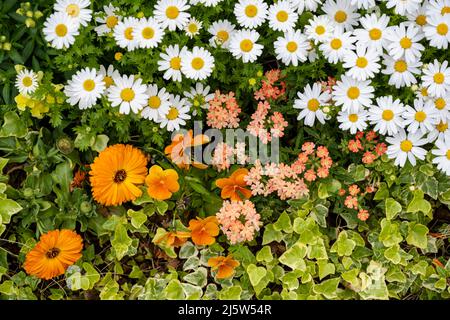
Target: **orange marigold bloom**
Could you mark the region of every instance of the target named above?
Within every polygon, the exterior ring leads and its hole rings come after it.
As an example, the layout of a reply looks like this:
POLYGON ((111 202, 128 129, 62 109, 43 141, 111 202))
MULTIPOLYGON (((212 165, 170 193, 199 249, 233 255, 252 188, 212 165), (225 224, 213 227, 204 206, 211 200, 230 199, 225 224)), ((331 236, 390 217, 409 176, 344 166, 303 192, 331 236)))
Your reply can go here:
POLYGON ((208 264, 212 269, 213 270, 218 270, 217 273, 217 278, 220 279, 228 278, 232 276, 236 267, 240 265, 240 263, 232 258, 232 255, 228 255, 227 257, 220 256, 216 257, 213 257, 208 260, 208 264))
POLYGON ((148 176, 144 179, 147 186, 147 191, 150 196, 158 200, 166 200, 171 198, 172 194, 178 191, 180 187, 178 181, 178 176, 177 172, 173 169, 169 169, 163 170, 159 165, 154 165, 150 168, 148 176))
POLYGON ((134 200, 142 195, 142 190, 137 186, 143 184, 147 173, 147 158, 140 150, 130 145, 116 144, 105 149, 95 158, 94 162, 91 166, 90 179, 94 199, 103 205, 110 206, 120 205, 125 202, 134 200))
POLYGON ((24 264, 24 268, 27 273, 42 279, 48 280, 57 276, 64 274, 67 268, 75 263, 82 256, 81 252, 83 248, 82 239, 77 233, 71 230, 63 229, 65 230, 58 230, 50 231, 40 237, 40 240, 32 250, 26 255, 26 259, 24 264))
POLYGON ((169 231, 163 236, 154 242, 157 244, 163 242, 165 242, 166 245, 174 247, 179 247, 181 246, 190 238, 191 234, 190 232, 182 231, 169 231))
POLYGON ((198 135, 193 138, 193 131, 189 130, 185 135, 181 134, 177 134, 172 140, 171 144, 165 148, 164 152, 179 168, 188 170, 191 164, 195 167, 201 169, 207 168, 207 165, 195 161, 195 159, 191 159, 192 154, 191 152, 193 147, 202 145, 209 142, 209 138, 205 135, 198 135))
POLYGON ((248 174, 250 172, 244 168, 240 168, 231 174, 230 178, 223 178, 216 180, 216 184, 221 190, 221 196, 224 200, 229 198, 234 201, 241 201, 244 199, 249 199, 253 193, 250 190, 245 188, 248 185, 244 179, 248 174))
POLYGON ((215 242, 215 238, 219 233, 219 223, 216 216, 210 216, 204 219, 199 218, 190 220, 188 228, 191 230, 191 237, 194 244, 199 245, 210 245, 215 242))

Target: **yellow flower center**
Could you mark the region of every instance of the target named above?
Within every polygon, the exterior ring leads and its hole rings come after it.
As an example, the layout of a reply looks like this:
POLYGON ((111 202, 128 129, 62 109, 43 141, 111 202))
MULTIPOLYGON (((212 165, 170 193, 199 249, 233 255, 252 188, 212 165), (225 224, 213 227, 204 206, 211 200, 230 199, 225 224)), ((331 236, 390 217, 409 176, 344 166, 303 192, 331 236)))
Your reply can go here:
POLYGON ((342 41, 340 39, 336 38, 332 40, 330 44, 332 49, 337 50, 341 48, 342 46, 342 41))
POLYGON ((245 9, 245 13, 248 17, 252 18, 256 16, 258 12, 258 8, 254 5, 248 5, 245 9))
POLYGON ((380 39, 382 35, 382 31, 381 30, 377 28, 374 28, 369 31, 369 36, 371 39, 372 40, 378 40, 380 39))
POLYGON ((116 61, 120 61, 122 59, 123 55, 121 52, 116 52, 114 56, 114 57, 116 61))
POLYGON ((409 140, 403 140, 400 145, 400 149, 404 152, 408 152, 411 151, 411 150, 413 146, 412 142, 409 140))
POLYGON ((176 107, 172 106, 169 111, 167 115, 166 116, 167 119, 170 120, 174 120, 178 117, 179 113, 178 109, 176 107))
POLYGON ((177 7, 173 6, 168 6, 166 10, 166 16, 170 19, 176 19, 178 17, 179 13, 179 9, 177 7))
POLYGON ((128 40, 133 40, 133 28, 131 27, 129 27, 125 29, 124 34, 125 38, 128 40))
POLYGON ((310 101, 309 99, 307 106, 310 111, 315 112, 319 109, 320 104, 318 100, 316 99, 311 99, 310 101))
POLYGON ((418 15, 415 20, 416 24, 420 26, 424 26, 427 22, 426 16, 424 15, 418 15))
POLYGON ((441 121, 440 122, 436 127, 437 130, 442 133, 443 132, 445 132, 448 128, 448 123, 445 123, 441 121))
POLYGON ((439 98, 437 99, 436 99, 434 103, 435 103, 435 105, 436 109, 441 110, 443 110, 446 106, 446 102, 444 98, 439 98))
POLYGON ((26 87, 30 87, 33 83, 32 78, 28 76, 24 77, 22 80, 22 84, 26 87))
POLYGON ((155 33, 153 28, 149 27, 145 27, 142 31, 142 36, 143 38, 149 40, 147 39, 151 39, 153 38, 155 33))
POLYGON ((440 72, 437 73, 433 76, 434 82, 438 84, 442 84, 444 82, 445 78, 444 74, 440 72))
POLYGON ((196 58, 192 59, 191 65, 195 70, 199 70, 203 68, 204 64, 204 60, 203 59, 199 57, 194 57, 196 58))
POLYGON ((423 87, 425 88, 422 88, 420 92, 421 92, 421 95, 425 97, 428 96, 428 92, 427 88, 423 87))
POLYGON ((67 14, 75 18, 79 16, 80 10, 79 6, 76 4, 71 4, 67 6, 66 9, 67 14))
POLYGON ((334 17, 336 22, 341 23, 345 22, 347 19, 347 13, 341 10, 340 10, 336 12, 334 17))
POLYGON ((114 82, 112 78, 113 77, 107 76, 105 76, 103 80, 105 84, 105 85, 107 88, 111 86, 114 82))
POLYGON ((110 29, 114 28, 117 24, 118 22, 118 18, 115 16, 109 16, 108 18, 107 16, 106 23, 107 27, 110 29))
POLYGON ((229 36, 229 33, 225 30, 222 30, 218 31, 216 36, 222 43, 228 40, 229 36))
POLYGON ((387 109, 382 112, 382 119, 386 121, 391 121, 394 117, 394 112, 391 110, 387 109))
POLYGON ((436 29, 438 34, 442 36, 443 36, 447 35, 448 31, 448 27, 447 24, 443 23, 442 23, 440 24, 436 27, 436 29))
POLYGON ((89 92, 95 89, 95 82, 91 79, 89 79, 84 81, 83 86, 84 90, 89 92))
POLYGON ((360 96, 360 92, 359 88, 355 87, 350 87, 347 92, 347 96, 351 99, 353 100, 358 98, 360 96))
POLYGON ((408 37, 403 37, 400 41, 400 45, 403 49, 407 49, 411 48, 412 44, 411 38, 410 40, 408 37))
POLYGON ((67 34, 68 30, 67 26, 64 24, 57 24, 55 28, 55 32, 58 37, 63 37, 67 34))
POLYGON ((422 111, 417 111, 415 115, 415 119, 417 122, 421 122, 425 121, 425 120, 427 117, 426 113, 422 111))
POLYGON ((349 121, 353 123, 357 122, 358 120, 358 115, 356 114, 350 114, 348 117, 349 121))
POLYGON ((148 100, 148 106, 153 109, 158 109, 160 107, 161 103, 161 99, 157 96, 151 96, 148 100))
POLYGON ((249 52, 251 51, 253 47, 253 43, 252 41, 248 39, 245 39, 241 41, 240 45, 240 49, 244 52, 249 52))
POLYGON ((292 53, 296 51, 298 47, 297 43, 293 41, 291 41, 287 43, 286 48, 288 51, 292 53))
POLYGON ((321 25, 320 25, 315 28, 315 32, 319 35, 321 35, 325 33, 326 31, 325 27, 324 27, 321 25))
POLYGON ((406 62, 402 60, 399 60, 395 62, 394 67, 395 71, 402 73, 406 71, 408 66, 406 62))
POLYGON ((198 27, 197 24, 193 23, 192 23, 190 25, 189 23, 188 29, 190 33, 195 33, 198 31, 198 27))
POLYGON ((285 11, 284 10, 280 10, 276 15, 277 20, 280 22, 286 22, 288 19, 288 13, 285 11))
POLYGON ((367 67, 368 63, 368 60, 364 57, 358 57, 356 61, 356 66, 360 68, 364 68, 367 67))
POLYGON ((446 6, 442 8, 441 11, 441 15, 449 14, 450 12, 450 7, 446 6))
POLYGON ((171 68, 175 70, 179 70, 181 66, 181 58, 179 57, 174 57, 170 60, 170 64, 171 68))
POLYGON ((120 95, 122 100, 126 102, 130 102, 131 101, 134 99, 135 95, 134 91, 130 88, 126 88, 122 90, 120 95))
POLYGON ((446 156, 449 161, 450 159, 450 148, 448 151, 447 149, 446 156))

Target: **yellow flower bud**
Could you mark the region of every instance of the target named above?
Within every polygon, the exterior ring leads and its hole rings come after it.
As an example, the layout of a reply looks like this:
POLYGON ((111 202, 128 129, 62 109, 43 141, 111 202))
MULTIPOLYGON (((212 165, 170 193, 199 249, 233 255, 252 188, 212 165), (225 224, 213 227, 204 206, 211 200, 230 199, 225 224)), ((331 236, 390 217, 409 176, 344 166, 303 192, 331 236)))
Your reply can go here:
POLYGON ((257 77, 262 77, 263 76, 263 72, 262 71, 258 71, 257 73, 257 77))
POLYGON ((25 21, 25 25, 29 28, 34 28, 36 25, 35 21, 33 19, 29 18, 28 17, 25 21))
POLYGON ((33 18, 33 12, 29 10, 29 11, 26 12, 26 16, 31 18, 32 16, 33 18))
POLYGON ((35 11, 34 13, 34 17, 37 19, 41 18, 43 15, 44 14, 40 11, 35 11))
POLYGON ((144 17, 144 13, 141 11, 142 12, 138 12, 137 15, 138 18, 143 18, 144 17))
POLYGON ((256 79, 254 78, 250 78, 248 81, 249 85, 254 86, 256 83, 256 79))
POLYGON ((54 97, 50 95, 49 94, 46 98, 46 102, 50 104, 54 104, 56 100, 55 97, 54 97))
POLYGON ((11 43, 7 42, 6 41, 3 45, 3 50, 8 51, 12 50, 11 49, 11 43))
POLYGON ((118 53, 115 53, 114 57, 116 61, 120 61, 122 59, 123 55, 121 52, 116 52, 118 53))
POLYGON ((14 68, 16 72, 17 73, 18 73, 26 68, 25 67, 25 66, 18 64, 14 66, 14 68))

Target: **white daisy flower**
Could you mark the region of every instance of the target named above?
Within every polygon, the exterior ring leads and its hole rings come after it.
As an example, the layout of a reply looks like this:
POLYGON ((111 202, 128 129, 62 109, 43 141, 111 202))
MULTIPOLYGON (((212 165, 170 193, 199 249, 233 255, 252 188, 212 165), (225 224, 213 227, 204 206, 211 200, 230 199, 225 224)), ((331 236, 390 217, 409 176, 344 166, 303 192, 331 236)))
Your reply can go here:
POLYGON ((444 60, 442 65, 436 58, 433 63, 429 63, 423 71, 422 80, 422 85, 426 87, 429 95, 433 97, 443 97, 447 96, 450 92, 450 68, 448 68, 448 61, 444 60))
POLYGON ((57 0, 55 4, 54 3, 54 8, 55 12, 63 12, 67 14, 75 23, 83 26, 87 26, 90 21, 92 17, 92 10, 89 8, 92 3, 88 0, 57 0))
POLYGON ((242 27, 250 29, 253 29, 258 27, 264 23, 267 17, 267 11, 268 5, 262 0, 239 0, 235 5, 234 9, 234 13, 239 24, 242 27))
POLYGON ((186 0, 160 0, 156 3, 154 11, 154 15, 156 19, 161 25, 163 29, 167 29, 171 31, 175 31, 177 29, 182 30, 187 23, 190 17, 190 13, 186 11, 191 7, 186 0))
POLYGON ((119 9, 115 7, 111 4, 108 5, 103 7, 104 11, 100 17, 96 17, 95 21, 101 24, 95 28, 95 30, 99 36, 101 36, 113 31, 114 28, 118 23, 121 19, 121 17, 116 13, 119 9))
POLYGON ((291 0, 292 5, 295 10, 297 10, 300 15, 303 11, 308 11, 315 12, 318 8, 318 6, 322 4, 323 0, 291 0))
POLYGON ((228 48, 229 42, 231 37, 235 30, 235 26, 227 20, 218 20, 220 21, 213 22, 211 26, 209 27, 208 31, 212 36, 209 42, 211 46, 216 47, 219 45, 223 48, 228 48))
POLYGON ((202 4, 207 7, 214 7, 219 3, 223 1, 224 0, 191 0, 190 2, 192 5, 199 4, 199 3, 202 4))
POLYGON ((319 48, 322 52, 329 62, 335 64, 342 60, 348 51, 355 49, 354 43, 356 40, 356 38, 352 36, 352 32, 343 33, 338 30, 335 30, 332 36, 327 39, 324 43, 320 44, 319 48))
POLYGON ((27 95, 31 94, 35 92, 38 86, 38 77, 36 73, 32 70, 28 70, 24 69, 20 71, 19 71, 16 77, 15 86, 21 94, 27 95))
POLYGON ((190 18, 186 25, 184 29, 186 33, 191 39, 195 36, 198 35, 202 27, 202 22, 197 20, 198 19, 191 17, 193 18, 190 18))
POLYGON ((334 27, 331 21, 327 15, 323 15, 321 16, 313 16, 313 18, 309 20, 307 25, 305 27, 305 33, 308 37, 308 39, 313 40, 315 44, 323 42, 332 35, 334 31, 334 27))
POLYGON ((303 62, 307 60, 308 50, 310 48, 310 44, 306 37, 302 34, 300 30, 295 31, 290 29, 283 37, 278 37, 274 44, 275 52, 277 55, 277 59, 282 61, 284 64, 298 66, 298 61, 303 62))
POLYGON ((111 85, 115 84, 114 83, 114 78, 119 77, 120 77, 120 74, 118 70, 115 70, 113 65, 109 65, 107 70, 103 65, 101 65, 99 70, 98 74, 101 75, 105 84, 107 90, 111 85))
POLYGON ((280 0, 269 7, 268 13, 268 17, 269 27, 276 31, 286 32, 293 29, 298 19, 298 15, 293 9, 290 1, 286 0, 280 0))
POLYGON ((357 44, 359 44, 376 49, 376 50, 380 55, 383 51, 383 48, 387 47, 388 42, 385 35, 390 19, 387 15, 383 14, 383 15, 379 17, 374 13, 361 17, 360 21, 362 28, 353 30, 353 34, 358 40, 357 44))
POLYGON ((181 57, 187 49, 184 47, 180 50, 178 44, 174 45, 175 46, 169 45, 167 48, 165 53, 161 53, 160 56, 161 60, 158 61, 158 71, 165 71, 163 78, 166 80, 172 79, 174 81, 181 82, 182 78, 181 69, 181 57))
POLYGON ((68 97, 67 102, 73 106, 77 104, 81 110, 91 108, 103 94, 105 89, 105 84, 103 80, 103 75, 97 74, 97 70, 93 69, 86 68, 79 71, 72 76, 71 80, 68 80, 66 87, 65 85, 64 94, 68 97))
POLYGON ((360 8, 366 9, 366 10, 370 8, 375 7, 376 3, 375 5, 376 0, 351 0, 351 4, 355 6, 357 6, 358 9, 362 9, 360 8))
POLYGON ((383 64, 387 67, 381 72, 384 74, 390 75, 389 84, 396 87, 397 89, 406 86, 410 86, 418 82, 414 75, 419 75, 421 72, 420 68, 422 64, 419 60, 412 62, 407 63, 403 58, 396 60, 385 54, 384 57, 383 64))
POLYGON ((335 25, 337 30, 344 31, 352 31, 354 26, 358 25, 358 20, 360 15, 357 11, 357 7, 351 4, 351 0, 336 0, 338 1, 331 0, 327 0, 322 7, 322 10, 327 14, 330 19, 335 25))
POLYGON ((169 111, 166 115, 158 120, 162 129, 166 127, 168 131, 180 130, 180 126, 184 126, 186 124, 186 120, 191 119, 191 117, 189 114, 190 107, 186 104, 186 100, 178 95, 174 95, 170 94, 169 97, 169 102, 170 106, 169 111))
POLYGON ((417 27, 422 30, 422 29, 427 23, 427 16, 426 11, 428 7, 428 2, 425 1, 422 5, 420 5, 414 12, 406 14, 408 21, 404 22, 406 26, 412 25, 417 27))
POLYGON ((234 33, 230 41, 229 48, 230 51, 236 59, 242 58, 244 63, 253 62, 262 54, 263 45, 256 43, 259 38, 259 33, 253 30, 239 30, 234 33))
POLYGON ((386 7, 390 9, 391 8, 395 7, 394 12, 397 14, 401 15, 405 15, 408 13, 412 13, 418 9, 422 1, 423 0, 387 0, 386 7))
POLYGON ((428 24, 423 28, 424 33, 426 37, 429 41, 431 46, 441 49, 447 49, 450 41, 450 14, 442 16, 443 15, 437 15, 429 16, 428 20, 428 24))
POLYGON ((63 12, 57 12, 49 16, 44 23, 43 33, 46 41, 50 42, 51 46, 57 49, 61 49, 70 47, 75 41, 75 36, 79 35, 78 24, 73 21, 67 13, 63 12))
POLYGON ((327 92, 322 92, 320 84, 314 83, 312 87, 308 84, 304 89, 304 93, 298 92, 297 94, 299 99, 295 99, 293 108, 297 109, 301 109, 301 110, 296 120, 300 120, 304 119, 304 124, 311 127, 314 125, 316 118, 320 123, 324 124, 326 119, 325 114, 320 107, 325 105, 329 102, 330 98, 330 94, 327 92))
POLYGON ((342 76, 336 83, 333 87, 332 95, 336 105, 338 106, 342 106, 342 111, 348 111, 355 113, 364 108, 365 107, 371 107, 372 103, 374 88, 369 84, 371 84, 370 80, 363 81, 359 81, 347 76, 342 76))
POLYGON ((209 107, 209 100, 210 102, 214 98, 215 94, 214 93, 210 93, 210 86, 208 86, 204 87, 202 83, 198 82, 197 82, 194 88, 192 86, 190 92, 186 91, 183 93, 186 99, 186 103, 190 106, 199 107, 203 109, 208 109, 209 107))
POLYGON ((209 51, 203 48, 195 46, 191 51, 186 50, 181 56, 181 71, 187 78, 195 80, 203 80, 209 77, 213 71, 214 65, 214 58, 209 51))
POLYGON ((430 16, 438 14, 445 15, 450 14, 450 0, 430 0, 427 9, 427 16, 430 16))
POLYGON ((439 122, 438 115, 435 111, 432 101, 425 101, 421 99, 414 99, 414 108, 407 105, 404 112, 402 115, 405 120, 403 125, 407 126, 407 131, 413 133, 420 131, 423 135, 433 130, 436 124, 439 122))
POLYGON ((345 74, 352 77, 357 80, 366 80, 374 77, 379 71, 381 66, 378 62, 380 58, 376 50, 372 48, 359 45, 356 48, 356 52, 349 50, 345 55, 343 59, 343 67, 350 70, 345 74))
POLYGON ((162 40, 164 35, 164 31, 159 24, 156 19, 151 17, 151 18, 141 18, 136 26, 133 30, 133 37, 137 43, 140 48, 153 48, 157 47, 162 40))
POLYGON ((441 120, 445 121, 450 118, 450 95, 446 95, 445 97, 436 98, 432 99, 428 99, 431 101, 438 116, 441 120))
POLYGON ((368 118, 371 124, 375 126, 374 131, 378 132, 383 135, 387 134, 389 135, 393 135, 397 134, 399 130, 404 128, 404 121, 402 117, 405 107, 403 103, 398 99, 393 100, 393 96, 383 96, 376 99, 377 105, 372 106, 369 110, 368 118))
POLYGON ((444 121, 440 120, 429 133, 427 137, 427 140, 431 143, 435 142, 436 140, 440 140, 444 139, 445 135, 449 135, 450 133, 449 122, 448 120, 444 121))
POLYGON ((421 33, 419 28, 411 25, 407 27, 403 23, 398 26, 393 26, 388 28, 386 33, 386 37, 390 42, 387 47, 387 51, 395 60, 402 58, 404 55, 407 62, 413 62, 419 60, 421 56, 421 52, 425 49, 423 45, 418 42, 423 39, 423 34, 421 33))
POLYGON ((448 133, 441 139, 437 140, 435 144, 436 148, 431 151, 432 154, 436 156, 433 160, 433 164, 437 164, 437 168, 442 171, 448 176, 450 176, 450 133, 448 133))
POLYGON ((141 110, 147 105, 149 96, 146 92, 147 88, 146 85, 142 84, 142 79, 136 79, 135 81, 134 75, 129 76, 125 75, 123 76, 114 78, 114 84, 109 88, 108 95, 108 99, 110 102, 112 107, 116 107, 119 106, 119 113, 124 114, 129 114, 131 109, 134 113, 138 114, 140 110, 141 110))
POLYGON ((418 85, 417 90, 415 90, 416 97, 422 99, 426 100, 428 99, 432 99, 429 96, 427 87, 422 86, 419 87, 419 86, 418 85))
POLYGON ((149 97, 147 102, 147 106, 141 111, 141 116, 146 119, 152 120, 156 122, 162 118, 166 116, 169 111, 170 105, 169 98, 170 94, 169 94, 164 87, 158 90, 158 86, 156 84, 152 84, 148 86, 146 93, 149 97))
POLYGON ((416 164, 416 158, 424 161, 427 151, 419 146, 426 145, 427 140, 423 138, 420 134, 407 133, 401 128, 398 133, 393 137, 386 137, 386 141, 391 145, 388 146, 386 154, 391 159, 395 159, 394 164, 403 167, 407 159, 414 167, 416 164))
POLYGON ((132 17, 125 17, 123 21, 119 21, 114 30, 113 35, 118 46, 122 48, 126 48, 127 50, 132 51, 138 47, 139 43, 134 36, 135 30, 139 24, 139 19, 132 17))
POLYGON ((340 124, 339 128, 343 130, 350 130, 350 134, 355 134, 359 131, 364 131, 367 127, 367 111, 361 110, 357 112, 353 112, 345 111, 347 112, 340 111, 338 114, 337 119, 340 124))

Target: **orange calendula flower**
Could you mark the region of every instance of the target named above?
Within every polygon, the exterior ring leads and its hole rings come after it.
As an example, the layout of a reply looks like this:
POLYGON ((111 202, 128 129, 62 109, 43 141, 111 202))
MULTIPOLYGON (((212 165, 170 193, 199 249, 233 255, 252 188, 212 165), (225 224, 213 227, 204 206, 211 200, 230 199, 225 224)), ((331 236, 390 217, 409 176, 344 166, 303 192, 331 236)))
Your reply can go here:
POLYGON ((140 150, 130 145, 116 144, 105 149, 95 158, 94 162, 91 166, 90 179, 94 199, 103 205, 110 206, 120 205, 125 202, 134 200, 142 195, 142 191, 137 186, 143 184, 147 173, 147 158, 140 150))
POLYGON ((83 248, 82 239, 77 233, 71 230, 64 229, 51 231, 41 236, 40 240, 36 245, 26 256, 24 267, 26 272, 39 278, 47 280, 63 274, 69 266, 74 264, 82 256, 81 252, 83 248))
POLYGON ((218 221, 216 216, 210 216, 204 219, 199 218, 190 220, 188 228, 191 230, 191 237, 194 244, 199 245, 212 245, 215 241, 215 237, 219 234, 219 230, 218 221))
POLYGON ((250 190, 245 188, 247 184, 244 179, 248 175, 249 171, 245 168, 241 168, 232 173, 232 175, 228 178, 222 178, 217 180, 216 183, 217 186, 222 189, 221 196, 224 200, 229 198, 234 201, 241 201, 244 199, 249 199, 253 193, 250 190))
POLYGON ((182 231, 169 231, 163 236, 159 239, 154 242, 157 244, 164 242, 166 245, 174 247, 179 247, 183 245, 190 238, 191 234, 190 232, 182 231))
POLYGON ((217 273, 217 278, 220 279, 228 278, 232 276, 236 267, 240 265, 240 263, 232 258, 232 255, 228 255, 227 257, 220 256, 216 257, 213 257, 208 260, 208 264, 212 269, 213 270, 218 270, 217 273))
POLYGON ((148 176, 145 178, 145 182, 148 188, 147 189, 148 194, 153 198, 159 200, 166 200, 171 198, 172 194, 178 191, 180 187, 178 181, 178 175, 176 171, 172 169, 163 170, 159 165, 155 165, 150 168, 148 176))
POLYGON ((193 131, 189 130, 185 135, 181 134, 177 134, 172 140, 171 144, 165 148, 165 153, 179 168, 188 170, 191 164, 195 167, 201 169, 207 168, 207 165, 203 164, 192 159, 192 149, 193 147, 202 145, 209 142, 209 138, 205 135, 198 135, 193 138, 193 131))

